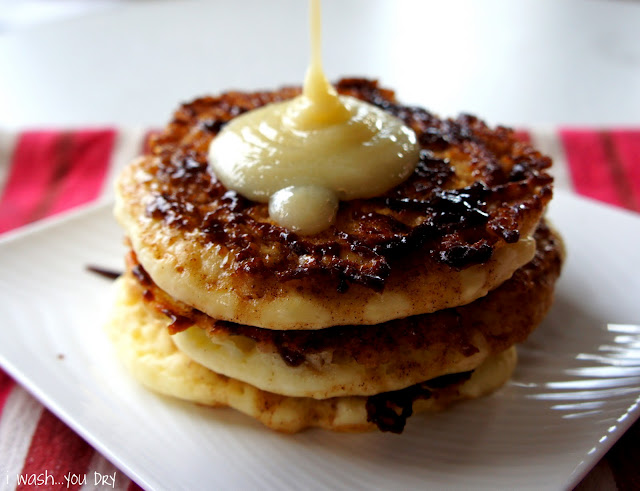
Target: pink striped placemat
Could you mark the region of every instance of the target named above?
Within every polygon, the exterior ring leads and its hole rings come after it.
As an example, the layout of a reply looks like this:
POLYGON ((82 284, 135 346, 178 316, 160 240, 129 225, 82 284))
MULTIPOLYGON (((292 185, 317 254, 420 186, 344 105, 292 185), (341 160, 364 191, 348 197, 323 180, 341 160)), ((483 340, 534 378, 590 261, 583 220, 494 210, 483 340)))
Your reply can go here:
MULTIPOLYGON (((90 202, 111 199, 113 180, 119 169, 143 150, 147 133, 144 129, 93 128, 95 129, 30 131, 15 133, 0 132, 0 234, 32 222, 90 202)), ((0 489, 139 489, 137 485, 100 455, 10 378, 0 369, 0 489), (40 478, 43 482, 35 486, 27 482, 15 483, 18 475, 27 480, 40 478), (58 486, 50 476, 70 476, 58 486), (109 479, 96 484, 98 474, 109 479)), ((553 171, 558 189, 572 190, 582 195, 638 212, 640 208, 640 129, 549 129, 519 131, 520 136, 554 159, 553 171)), ((640 423, 636 423, 611 450, 579 487, 583 489, 640 489, 640 423)))

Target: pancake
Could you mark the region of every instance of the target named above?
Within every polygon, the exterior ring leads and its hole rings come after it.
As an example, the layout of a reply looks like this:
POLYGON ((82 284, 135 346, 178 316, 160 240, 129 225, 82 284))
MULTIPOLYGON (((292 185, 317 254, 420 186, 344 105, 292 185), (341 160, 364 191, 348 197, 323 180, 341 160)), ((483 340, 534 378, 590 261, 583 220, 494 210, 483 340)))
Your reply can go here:
POLYGON ((561 240, 543 221, 535 234, 537 251, 533 260, 515 272, 513 277, 484 297, 464 306, 387 322, 372 326, 338 326, 316 331, 275 331, 218 321, 170 297, 156 286, 135 261, 134 254, 130 256, 124 288, 136 290, 148 307, 165 314, 165 323, 174 334, 173 339, 178 348, 192 359, 216 372, 248 383, 262 390, 289 396, 322 399, 345 396, 363 396, 398 390, 434 377, 471 370, 489 357, 525 340, 535 327, 541 322, 552 302, 555 282, 559 275, 564 251, 561 240))
POLYGON ((532 258, 536 247, 531 237, 551 196, 551 178, 545 171, 551 160, 516 139, 511 130, 500 127, 493 129, 471 115, 443 120, 423 109, 398 105, 391 91, 379 88, 374 81, 347 78, 336 85, 339 93, 364 99, 395 115, 416 132, 422 148, 419 165, 408 180, 379 198, 341 202, 335 226, 315 236, 300 236, 274 224, 268 217, 267 205, 251 202, 224 188, 207 167, 207 147, 223 125, 236 115, 271 102, 292 98, 300 89, 289 88, 271 92, 226 94, 198 99, 181 107, 163 133, 150 143, 150 152, 125 169, 117 183, 115 215, 125 229, 140 263, 163 291, 216 319, 275 330, 311 330, 342 325, 370 325, 467 304, 495 289, 532 258))
POLYGON ((107 331, 122 361, 140 383, 159 393, 209 406, 228 406, 255 418, 272 429, 285 432, 296 432, 309 427, 320 427, 337 431, 363 431, 377 428, 387 431, 401 432, 407 418, 413 412, 434 411, 443 409, 457 401, 479 397, 497 389, 510 377, 516 362, 515 349, 511 348, 491 358, 480 366, 471 374, 465 374, 457 380, 438 379, 397 392, 370 397, 347 396, 320 400, 310 398, 285 396, 263 391, 251 385, 216 373, 195 362, 176 348, 166 327, 166 317, 148 306, 140 297, 140 290, 125 287, 127 280, 123 277, 117 281, 117 298, 112 317, 107 325, 107 331))

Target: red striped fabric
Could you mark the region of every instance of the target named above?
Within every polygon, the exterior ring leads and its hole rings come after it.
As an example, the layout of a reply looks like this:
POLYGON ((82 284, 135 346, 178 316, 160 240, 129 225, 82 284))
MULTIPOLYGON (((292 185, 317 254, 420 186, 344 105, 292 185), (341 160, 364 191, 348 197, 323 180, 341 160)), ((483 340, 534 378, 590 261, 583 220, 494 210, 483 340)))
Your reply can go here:
POLYGON ((622 171, 628 182, 628 191, 631 196, 632 204, 631 208, 640 211, 640 131, 627 129, 612 131, 608 133, 614 151, 622 171))
POLYGON ((42 131, 26 132, 21 135, 12 159, 9 177, 0 201, 0 233, 88 202, 96 198, 100 191, 107 171, 116 134, 113 129, 106 130, 85 130, 73 132, 55 131, 42 131))
POLYGON ((133 481, 131 481, 127 489, 127 491, 142 491, 142 488, 133 481))
POLYGON ((0 233, 28 223, 41 216, 39 207, 58 168, 56 161, 64 146, 65 134, 57 131, 33 131, 22 133, 19 137, 10 166, 10 173, 2 195, 0 199, 0 233))
POLYGON ((1 418, 3 408, 10 393, 15 384, 11 378, 0 369, 0 416, 1 418))
POLYGON ((68 153, 65 157, 69 160, 68 169, 64 178, 60 180, 51 203, 51 207, 47 210, 47 214, 55 214, 89 202, 97 198, 101 190, 107 171, 116 135, 115 130, 110 129, 106 130, 98 130, 78 131, 70 134, 68 140, 68 153))
POLYGON ((575 190, 580 194, 615 205, 634 210, 640 210, 637 204, 638 196, 634 196, 628 172, 635 167, 637 174, 638 160, 633 161, 633 150, 638 151, 631 144, 640 132, 634 131, 635 137, 630 138, 627 133, 623 140, 629 145, 625 152, 625 163, 622 163, 620 149, 616 147, 612 132, 592 130, 584 130, 564 129, 560 133, 575 190))
POLYGON ((515 134, 516 138, 523 142, 525 142, 530 143, 531 139, 530 133, 528 131, 521 129, 515 130, 515 134))
MULTIPOLYGON (((46 480, 44 489, 55 490, 70 489, 75 490, 79 489, 94 451, 92 448, 49 411, 45 409, 42 413, 36 429, 32 437, 31 444, 20 476, 25 476, 26 479, 33 476, 40 476, 46 480), (73 476, 79 476, 75 480, 73 476)), ((23 482, 18 484, 16 490, 34 489, 36 487, 23 482)))

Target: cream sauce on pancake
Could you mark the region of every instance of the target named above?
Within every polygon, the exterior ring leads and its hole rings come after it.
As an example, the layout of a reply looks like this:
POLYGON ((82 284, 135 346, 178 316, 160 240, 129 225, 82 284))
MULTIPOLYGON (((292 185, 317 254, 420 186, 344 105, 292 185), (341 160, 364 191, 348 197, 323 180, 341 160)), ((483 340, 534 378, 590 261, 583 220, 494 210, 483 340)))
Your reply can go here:
POLYGON ((301 234, 315 234, 329 227, 335 220, 338 201, 378 196, 400 184, 412 174, 418 162, 420 149, 415 132, 399 119, 373 105, 349 96, 340 96, 329 83, 322 68, 320 41, 320 13, 319 0, 311 0, 311 23, 312 57, 306 76, 302 94, 288 101, 270 104, 233 119, 212 142, 209 149, 209 163, 212 173, 227 187, 254 201, 269 202, 270 218, 280 225, 301 234))

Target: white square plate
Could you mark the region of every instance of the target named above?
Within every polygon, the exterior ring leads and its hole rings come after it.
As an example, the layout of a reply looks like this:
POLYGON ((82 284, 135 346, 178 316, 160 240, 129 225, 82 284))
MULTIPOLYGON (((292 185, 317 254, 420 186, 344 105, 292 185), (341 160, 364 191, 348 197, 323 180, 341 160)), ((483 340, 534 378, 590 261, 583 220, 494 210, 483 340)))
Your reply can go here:
POLYGON ((566 239, 569 257, 557 289, 556 303, 544 323, 520 349, 520 362, 513 379, 493 396, 459 405, 443 414, 414 416, 401 436, 377 433, 349 435, 314 430, 291 436, 278 434, 229 409, 208 409, 158 396, 137 385, 120 366, 101 328, 111 304, 110 282, 86 271, 87 264, 122 270, 122 233, 111 217, 110 206, 99 206, 19 232, 0 241, 0 365, 56 414, 143 487, 157 489, 212 489, 411 488, 560 489, 574 486, 639 415, 640 385, 640 220, 638 216, 558 192, 549 214, 566 239))

